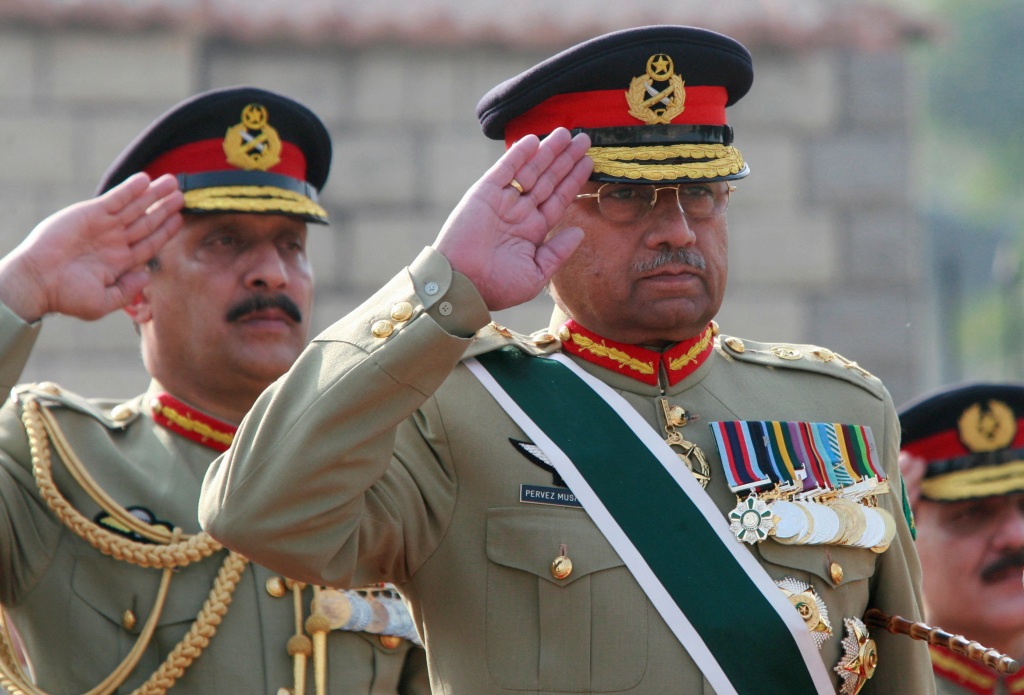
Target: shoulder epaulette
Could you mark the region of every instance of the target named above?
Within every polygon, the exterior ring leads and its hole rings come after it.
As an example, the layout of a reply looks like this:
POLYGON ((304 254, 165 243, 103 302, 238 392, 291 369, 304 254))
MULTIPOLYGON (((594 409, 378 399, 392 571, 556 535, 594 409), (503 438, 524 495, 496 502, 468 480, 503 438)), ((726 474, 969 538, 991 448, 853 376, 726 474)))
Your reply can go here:
POLYGON ((473 342, 464 355, 467 358, 509 346, 514 346, 526 353, 532 355, 552 354, 558 350, 561 344, 557 336, 545 330, 526 335, 514 332, 503 326, 492 322, 478 331, 474 338, 473 342))
POLYGON ((50 407, 64 407, 92 417, 110 429, 124 429, 138 418, 141 413, 136 399, 126 402, 111 400, 88 399, 64 388, 53 382, 36 383, 19 385, 12 390, 12 396, 15 401, 27 398, 33 398, 50 407))
POLYGON ((772 343, 762 343, 722 334, 717 337, 715 345, 716 351, 727 359, 756 364, 772 368, 796 369, 818 373, 841 379, 859 386, 879 398, 884 398, 884 387, 881 381, 855 362, 827 348, 806 344, 772 343))

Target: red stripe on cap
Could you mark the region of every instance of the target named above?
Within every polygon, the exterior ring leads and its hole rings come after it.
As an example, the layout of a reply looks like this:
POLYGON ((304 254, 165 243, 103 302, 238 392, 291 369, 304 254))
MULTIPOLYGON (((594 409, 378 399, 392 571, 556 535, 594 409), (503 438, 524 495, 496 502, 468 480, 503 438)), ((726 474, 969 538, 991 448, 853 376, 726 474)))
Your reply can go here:
MULTIPOLYGON (((223 139, 208 139, 189 143, 164 153, 152 161, 143 171, 154 178, 167 173, 174 175, 182 173, 188 174, 239 169, 227 162, 223 146, 223 139)), ((306 181, 307 166, 305 157, 301 149, 292 143, 282 142, 280 162, 270 169, 270 172, 289 176, 300 181, 306 181)))
MULTIPOLYGON (((522 114, 510 120, 505 128, 506 147, 528 134, 546 135, 559 127, 570 129, 644 125, 642 121, 630 115, 624 90, 600 90, 596 91, 560 94, 549 98, 522 114)), ((727 90, 720 86, 686 87, 685 109, 672 121, 673 124, 696 125, 726 125, 725 107, 728 96, 727 90)))
MULTIPOLYGON (((965 447, 960 438, 957 429, 948 429, 910 443, 902 445, 902 450, 928 461, 942 460, 979 453, 965 447)), ((1024 419, 1017 419, 1017 433, 1012 442, 1006 447, 1000 448, 1017 449, 1024 448, 1024 419)))

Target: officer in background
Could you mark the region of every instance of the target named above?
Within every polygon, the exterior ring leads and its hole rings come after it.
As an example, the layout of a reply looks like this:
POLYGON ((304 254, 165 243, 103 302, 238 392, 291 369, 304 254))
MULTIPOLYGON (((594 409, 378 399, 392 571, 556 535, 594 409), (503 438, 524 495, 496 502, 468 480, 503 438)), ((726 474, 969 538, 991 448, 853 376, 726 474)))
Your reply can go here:
POLYGON ((234 693, 428 693, 424 656, 398 594, 381 585, 350 592, 328 592, 282 577, 227 551, 200 530, 196 512, 201 480, 210 462, 230 444, 238 423, 261 391, 286 370, 306 344, 314 284, 306 247, 307 223, 327 224, 327 214, 316 200, 332 161, 329 134, 314 113, 287 97, 257 88, 239 87, 202 93, 172 108, 131 143, 103 177, 97 198, 68 208, 45 221, 0 264, 0 367, 6 385, 20 373, 45 315, 58 312, 92 320, 123 306, 139 330, 144 363, 153 380, 145 394, 125 402, 84 398, 51 383, 16 386, 0 415, 0 602, 24 643, 34 677, 21 671, 11 650, 0 644, 0 686, 27 693, 137 692, 234 693), (338 606, 369 612, 366 621, 337 620, 338 606))
MULTIPOLYGON (((902 448, 900 461, 913 507, 917 538, 916 544, 923 570, 923 592, 927 622, 1024 661, 1024 589, 1021 584, 1024 567, 1024 384, 975 382, 949 386, 923 396, 901 408, 902 448)), ((940 646, 930 646, 938 693, 1006 694, 1024 691, 1024 670, 1007 677, 940 646)))
POLYGON ((883 384, 855 364, 822 347, 757 343, 719 334, 714 322, 726 283, 726 211, 734 181, 749 173, 726 122, 726 108, 746 94, 753 78, 750 53, 731 38, 691 26, 651 26, 607 34, 566 50, 490 91, 477 107, 486 135, 507 140, 508 151, 467 193, 432 246, 367 302, 318 336, 292 369, 256 402, 230 450, 209 468, 200 503, 200 522, 217 540, 305 581, 335 585, 394 580, 408 600, 426 642, 433 688, 449 693, 926 693, 934 689, 925 646, 902 636, 870 631, 861 618, 869 608, 919 620, 919 567, 901 504, 897 415, 883 384), (490 312, 531 300, 548 284, 557 309, 548 328, 526 336, 489 322, 490 312))

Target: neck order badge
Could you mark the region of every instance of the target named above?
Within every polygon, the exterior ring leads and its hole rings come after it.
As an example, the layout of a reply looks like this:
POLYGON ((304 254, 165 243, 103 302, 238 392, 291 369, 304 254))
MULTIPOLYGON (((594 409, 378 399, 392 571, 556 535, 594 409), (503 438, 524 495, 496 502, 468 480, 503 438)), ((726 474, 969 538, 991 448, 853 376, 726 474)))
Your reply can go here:
POLYGON ((562 357, 530 358, 512 348, 478 356, 464 362, 520 427, 540 446, 635 577, 671 629, 718 693, 785 692, 793 695, 835 692, 806 625, 764 571, 735 540, 696 481, 678 466, 676 455, 618 394, 562 357), (567 401, 602 423, 583 437, 563 419, 567 401), (625 495, 620 462, 630 460, 630 494, 625 495), (692 592, 695 580, 708 591, 692 592), (665 528, 680 529, 678 533, 664 534, 665 528), (709 592, 717 593, 718 600, 709 600, 709 592), (805 669, 792 668, 802 662, 805 669))

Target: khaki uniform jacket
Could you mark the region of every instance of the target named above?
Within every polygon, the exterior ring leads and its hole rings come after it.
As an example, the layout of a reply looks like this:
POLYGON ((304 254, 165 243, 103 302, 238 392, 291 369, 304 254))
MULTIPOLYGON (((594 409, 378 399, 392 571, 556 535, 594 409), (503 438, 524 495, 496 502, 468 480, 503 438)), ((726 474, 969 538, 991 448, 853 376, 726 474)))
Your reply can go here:
MULTIPOLYGON (((51 693, 82 693, 98 684, 126 657, 152 609, 162 570, 144 568, 105 556, 63 525, 39 496, 19 406, 9 401, 0 412, 0 601, 23 638, 40 687, 51 693), (127 628, 123 619, 127 610, 135 616, 135 624, 127 628)), ((72 447, 101 488, 124 507, 139 506, 190 535, 199 531, 196 509, 202 478, 216 452, 156 425, 149 415, 148 398, 141 395, 120 408, 121 420, 109 417, 115 401, 88 400, 60 391, 50 406, 72 447)), ((292 660, 286 650, 288 640, 296 632, 292 595, 276 598, 268 594, 267 583, 275 574, 251 563, 243 572, 226 615, 208 645, 170 692, 223 694, 277 694, 280 688, 293 686, 292 660)), ((384 695, 429 693, 422 650, 403 640, 397 648, 385 649, 376 635, 334 631, 328 636, 330 693, 384 695), (408 682, 400 686, 404 668, 408 682)), ((158 628, 139 665, 118 692, 131 692, 155 671, 191 626, 207 598, 227 551, 221 551, 174 573, 158 628)), ((31 330, 0 305, 0 345, 20 347, 0 356, 2 371, 16 378, 23 365, 25 332, 31 330)), ((76 484, 55 454, 53 476, 63 495, 90 520, 100 514, 100 507, 76 484)), ((313 693, 313 668, 309 668, 306 693, 313 693)))
MULTIPOLYGON (((409 600, 427 649, 434 693, 448 695, 515 693, 709 693, 713 690, 583 509, 520 503, 521 484, 552 485, 552 473, 529 461, 510 441, 528 439, 459 360, 510 343, 535 354, 559 348, 552 335, 522 341, 491 328, 482 329, 475 341, 460 338, 487 320, 478 293, 437 254, 429 250, 360 308, 318 336, 289 373, 264 393, 243 423, 231 449, 214 463, 207 476, 200 504, 200 521, 214 537, 274 568, 309 581, 345 585, 388 579, 397 582, 409 600), (550 566, 564 545, 574 565, 570 577, 554 579, 550 566)), ((896 466, 898 423, 890 398, 877 380, 839 362, 777 359, 763 346, 749 344, 743 354, 719 346, 697 371, 665 392, 671 402, 700 417, 684 431, 708 455, 713 475, 707 491, 724 515, 737 504, 726 485, 708 421, 762 419, 844 422, 871 426, 894 490, 880 501, 897 521, 898 535, 884 554, 842 546, 783 546, 769 540, 750 550, 774 579, 792 577, 812 585, 826 603, 835 634, 819 651, 829 674, 842 656, 843 618, 863 616, 869 607, 920 620, 919 565, 901 507, 901 484, 896 466), (842 567, 842 580, 831 569, 834 563, 842 567)), ((926 647, 910 638, 879 633, 879 668, 862 693, 930 694, 934 687, 926 647)), ((582 361, 581 366, 614 388, 657 430, 660 388, 582 361)), ((758 636, 756 626, 736 626, 736 649, 758 636)), ((582 435, 594 424, 570 410, 582 435)), ((714 596, 714 581, 691 588, 714 596)), ((679 562, 700 563, 700 557, 680 557, 679 562)))

